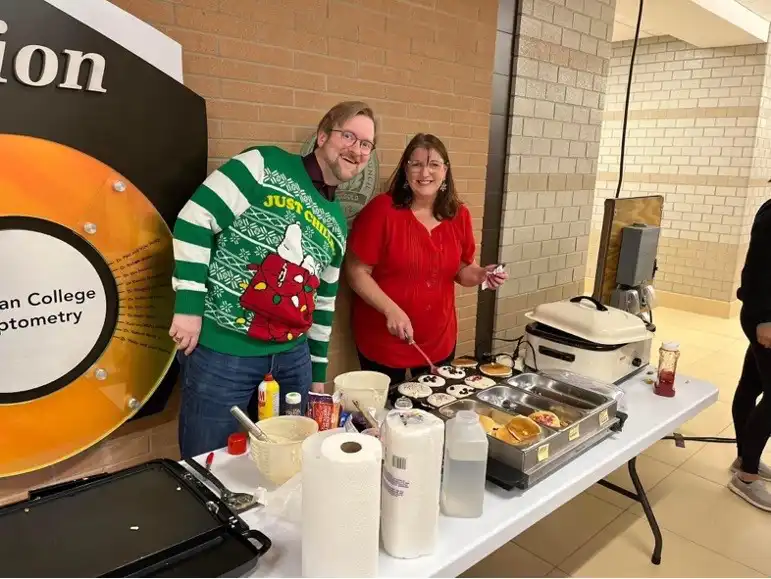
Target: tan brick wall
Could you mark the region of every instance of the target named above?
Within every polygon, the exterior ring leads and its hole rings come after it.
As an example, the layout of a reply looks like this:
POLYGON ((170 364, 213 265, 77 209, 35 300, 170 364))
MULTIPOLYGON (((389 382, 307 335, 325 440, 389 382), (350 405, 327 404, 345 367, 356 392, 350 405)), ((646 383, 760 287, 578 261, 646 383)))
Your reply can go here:
MULTIPOLYGON (((621 196, 663 195, 665 199, 656 288, 664 291, 726 302, 736 299, 737 275, 747 238, 746 221, 748 188, 754 185, 752 170, 765 66, 765 44, 699 49, 668 36, 641 39, 635 65, 628 127, 624 182, 621 196)), ((602 132, 589 261, 587 277, 594 277, 600 224, 604 200, 613 196, 617 185, 623 111, 631 49, 629 42, 614 43, 602 132)))
MULTIPOLYGON (((364 99, 372 105, 381 123, 378 151, 383 180, 389 176, 409 138, 416 132, 434 132, 448 145, 459 192, 471 211, 478 241, 481 237, 492 73, 498 0, 111 0, 115 3, 183 44, 185 84, 208 100, 210 170, 251 144, 277 144, 296 152, 309 136, 323 113, 335 103, 349 98, 364 99)), ((110 441, 64 465, 0 483, 0 501, 24 489, 88 471, 145 460, 159 453, 174 454, 175 439, 174 413, 165 415, 166 423, 110 441)), ((342 288, 335 318, 329 377, 357 367, 350 334, 348 289, 342 288)), ((459 352, 473 352, 476 310, 476 290, 458 290, 459 352)))
POLYGON ((512 101, 512 133, 509 153, 500 259, 508 264, 512 278, 498 293, 495 328, 499 337, 514 338, 522 334, 526 320, 523 315, 535 305, 578 295, 583 291, 592 207, 599 150, 601 119, 609 61, 615 0, 524 0, 512 101))

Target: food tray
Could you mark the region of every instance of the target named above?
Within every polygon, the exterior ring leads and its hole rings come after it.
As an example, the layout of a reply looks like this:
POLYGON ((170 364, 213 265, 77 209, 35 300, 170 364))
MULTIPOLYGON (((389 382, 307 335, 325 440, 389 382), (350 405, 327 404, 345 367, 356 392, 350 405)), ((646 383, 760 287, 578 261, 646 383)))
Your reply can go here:
POLYGON ((558 431, 567 432, 567 442, 572 443, 582 437, 591 435, 601 429, 605 424, 600 425, 598 414, 592 411, 579 409, 568 405, 562 400, 549 399, 539 395, 520 390, 511 386, 501 385, 476 394, 479 399, 496 407, 506 409, 514 405, 526 405, 537 410, 544 410, 552 412, 558 416, 561 420, 569 423, 558 431))
POLYGON ((515 376, 507 380, 508 384, 518 390, 544 398, 558 404, 566 409, 572 408, 582 412, 585 416, 579 423, 579 432, 571 432, 571 441, 607 427, 607 424, 615 418, 617 413, 617 401, 610 397, 569 384, 536 374, 528 373, 515 376))
MULTIPOLYGON (((567 432, 558 432, 540 425, 541 435, 532 442, 526 445, 512 445, 493 437, 488 434, 489 450, 489 456, 523 472, 529 471, 568 445, 567 432)), ((513 417, 519 414, 526 416, 536 410, 520 405, 508 410, 499 409, 495 407, 476 399, 463 399, 444 406, 433 412, 445 420, 449 420, 460 410, 471 410, 480 415, 488 416, 497 422, 504 425, 513 417)))

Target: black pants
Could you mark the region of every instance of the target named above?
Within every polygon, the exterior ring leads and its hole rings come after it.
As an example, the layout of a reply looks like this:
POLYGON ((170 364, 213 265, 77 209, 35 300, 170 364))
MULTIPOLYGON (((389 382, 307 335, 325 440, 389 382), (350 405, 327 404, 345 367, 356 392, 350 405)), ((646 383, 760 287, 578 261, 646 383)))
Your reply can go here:
POLYGON ((738 455, 741 460, 742 471, 751 474, 757 474, 761 456, 771 434, 771 349, 765 348, 757 342, 756 334, 757 322, 743 310, 741 316, 742 328, 750 343, 746 353, 741 377, 734 396, 732 411, 737 438, 738 455), (761 401, 757 401, 762 394, 761 401))
MULTIPOLYGON (((429 373, 429 366, 424 366, 409 368, 393 368, 382 365, 367 358, 357 349, 361 370, 380 372, 390 377, 392 386, 406 381, 406 376, 408 369, 410 372, 410 376, 414 378, 421 374, 429 373)), ((447 358, 434 364, 438 366, 446 365, 455 358, 455 347, 447 358)))

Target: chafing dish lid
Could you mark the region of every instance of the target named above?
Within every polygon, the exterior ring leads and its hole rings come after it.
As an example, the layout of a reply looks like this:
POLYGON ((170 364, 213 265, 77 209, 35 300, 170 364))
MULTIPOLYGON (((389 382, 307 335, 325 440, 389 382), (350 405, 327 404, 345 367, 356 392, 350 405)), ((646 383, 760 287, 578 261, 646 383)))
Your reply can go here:
POLYGON ((632 343, 652 338, 652 334, 647 330, 644 322, 638 317, 622 310, 602 305, 591 297, 580 296, 572 299, 539 305, 525 315, 529 319, 596 344, 613 345, 632 343))

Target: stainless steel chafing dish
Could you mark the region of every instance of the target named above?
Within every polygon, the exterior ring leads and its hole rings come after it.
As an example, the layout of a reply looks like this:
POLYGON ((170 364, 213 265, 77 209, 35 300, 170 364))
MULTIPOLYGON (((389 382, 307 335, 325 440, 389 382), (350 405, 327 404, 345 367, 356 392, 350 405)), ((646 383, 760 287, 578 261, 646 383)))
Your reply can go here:
POLYGON ((518 485, 524 489, 550 474, 574 458, 608 437, 619 422, 618 412, 618 400, 611 394, 582 387, 576 384, 535 373, 525 373, 507 379, 505 384, 500 384, 478 392, 472 397, 443 406, 435 412, 445 420, 453 417, 458 410, 470 410, 491 418, 503 426, 515 415, 528 416, 538 411, 549 411, 556 415, 561 423, 559 428, 551 428, 541 425, 541 437, 526 445, 512 445, 489 435, 489 457, 522 473, 522 479, 518 485))

